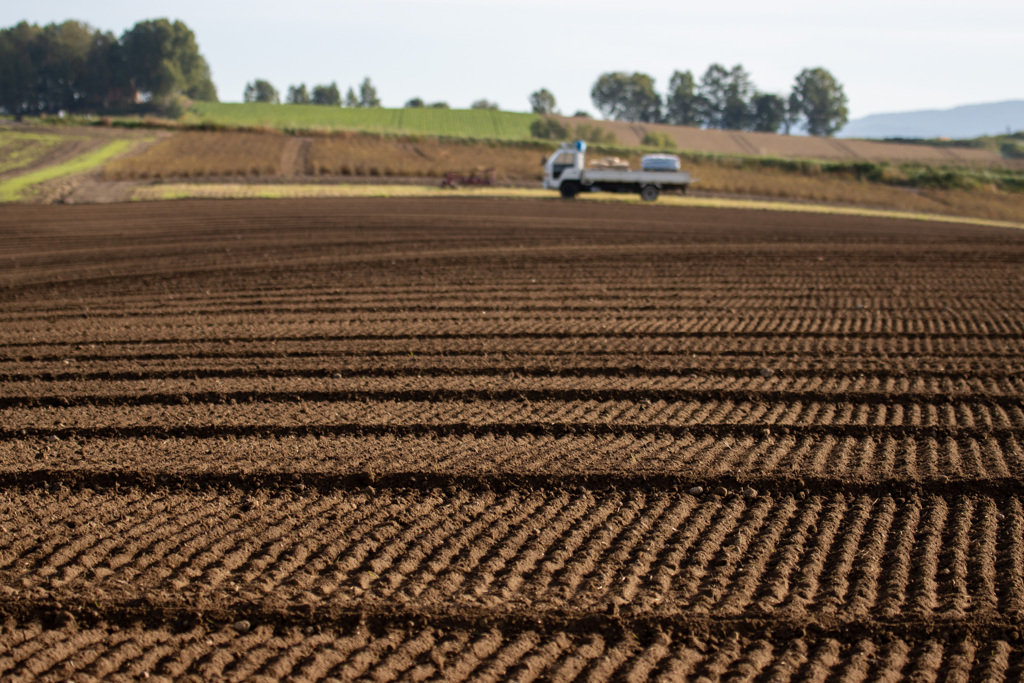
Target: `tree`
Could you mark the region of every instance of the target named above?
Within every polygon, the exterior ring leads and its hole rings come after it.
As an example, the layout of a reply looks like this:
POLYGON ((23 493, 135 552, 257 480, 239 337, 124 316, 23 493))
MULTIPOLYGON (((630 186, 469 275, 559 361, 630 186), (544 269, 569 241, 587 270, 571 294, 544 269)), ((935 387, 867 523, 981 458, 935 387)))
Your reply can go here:
POLYGON ((697 93, 695 109, 695 122, 712 129, 745 130, 752 126, 753 116, 751 101, 755 89, 748 72, 739 63, 729 71, 722 64, 715 63, 710 65, 702 77, 697 93))
POLYGON ((605 117, 623 121, 642 122, 655 122, 661 119, 661 99, 655 91, 653 78, 646 74, 638 73, 613 72, 602 74, 592 88, 591 97, 594 104, 605 117))
POLYGON ((311 100, 313 104, 329 106, 341 106, 342 103, 341 94, 335 81, 328 85, 318 85, 313 87, 311 100))
POLYGON ((573 115, 574 119, 575 117, 586 118, 590 118, 590 113, 584 110, 577 110, 573 115))
POLYGON ((786 121, 787 113, 786 101, 781 96, 765 93, 757 93, 752 100, 752 130, 759 132, 766 132, 777 133, 786 121))
POLYGON ((823 68, 805 69, 797 76, 790 99, 791 111, 795 121, 804 123, 809 134, 817 136, 830 136, 842 128, 848 120, 847 100, 842 86, 831 73, 823 68))
POLYGON ((246 85, 244 92, 243 101, 247 103, 266 103, 279 104, 279 94, 272 84, 265 80, 258 79, 253 82, 246 85))
POLYGON ((557 140, 563 140, 568 138, 570 133, 569 128, 558 120, 549 116, 544 116, 533 121, 530 126, 531 135, 535 138, 557 140))
POLYGON ((786 115, 783 124, 784 133, 788 135, 795 126, 799 123, 801 115, 800 112, 800 102, 799 98, 795 92, 791 92, 788 98, 786 110, 786 115))
POLYGON ((94 31, 88 25, 75 21, 68 21, 58 25, 52 24, 44 27, 37 42, 36 76, 40 98, 46 111, 74 111, 80 109, 86 98, 87 63, 94 31))
POLYGON ((381 106, 381 100, 378 98, 376 89, 367 76, 360 85, 359 92, 359 106, 368 108, 381 106))
POLYGON ((289 86, 286 102, 289 104, 309 104, 311 101, 306 85, 303 83, 298 86, 289 86))
POLYGON ((144 101, 150 109, 177 106, 187 98, 213 101, 217 98, 206 61, 199 53, 194 36, 185 24, 163 19, 138 23, 118 40, 113 34, 98 31, 83 23, 72 21, 40 27, 23 22, 9 29, 0 29, 0 109, 14 115, 133 107, 144 101))
POLYGON ((556 101, 554 95, 545 88, 542 88, 534 92, 529 96, 529 100, 533 114, 549 115, 555 112, 556 101))
POLYGON ((471 109, 482 110, 499 110, 499 105, 486 99, 481 99, 476 101, 471 104, 471 109))
POLYGON ((705 108, 702 103, 702 99, 696 92, 693 74, 689 71, 684 72, 674 71, 669 83, 669 91, 666 97, 666 116, 667 122, 679 125, 697 126, 701 124, 701 113, 705 108))
POLYGON ((405 103, 404 108, 422 108, 426 106, 424 100, 418 97, 414 97, 405 103))
POLYGON ((738 63, 728 74, 722 118, 723 128, 730 130, 745 130, 752 126, 753 114, 751 104, 755 89, 749 73, 738 63))
MULTIPOLYGON (((135 105, 134 91, 126 77, 121 58, 122 48, 120 41, 110 32, 102 33, 98 31, 92 37, 90 51, 87 62, 85 75, 86 107, 93 111, 98 111, 135 105)), ((216 101, 215 90, 212 94, 212 101, 216 101)), ((174 99, 181 101, 180 97, 174 99)))
POLYGON ((443 101, 437 101, 429 105, 430 108, 439 109, 449 109, 450 107, 448 103, 443 101))
POLYGON ((36 113, 39 109, 39 99, 36 93, 35 65, 31 55, 31 47, 40 28, 23 21, 13 27, 0 32, 0 105, 5 113, 16 115, 36 113))
POLYGON ((359 98, 357 97, 353 88, 349 87, 346 93, 344 101, 344 107, 359 107, 360 105, 359 98))
POLYGON ((12 28, 0 30, 0 110, 17 115, 103 109, 117 92, 124 75, 118 67, 117 41, 112 34, 100 32, 81 22, 68 21, 60 24, 51 24, 41 27, 22 22, 12 28))
POLYGON ((728 95, 729 72, 722 64, 712 63, 703 75, 698 89, 699 105, 697 116, 697 120, 703 127, 717 129, 724 129, 724 112, 728 95))
POLYGON ((121 37, 121 55, 128 80, 145 96, 154 101, 161 101, 180 93, 197 100, 216 101, 216 91, 211 79, 209 66, 198 50, 194 35, 186 25, 178 20, 172 23, 166 19, 139 22, 121 37))

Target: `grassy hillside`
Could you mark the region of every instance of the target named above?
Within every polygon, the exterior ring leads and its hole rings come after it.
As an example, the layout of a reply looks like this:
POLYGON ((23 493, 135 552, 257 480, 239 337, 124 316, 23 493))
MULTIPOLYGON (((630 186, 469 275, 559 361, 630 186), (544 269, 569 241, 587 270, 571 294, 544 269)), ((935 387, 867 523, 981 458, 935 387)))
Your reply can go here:
MULTIPOLYGON (((667 140, 669 149, 687 152, 748 157, 771 157, 845 162, 912 163, 949 166, 987 166, 1003 164, 999 152, 986 146, 970 147, 887 143, 863 140, 845 140, 751 132, 702 129, 664 124, 649 124, 557 117, 566 128, 569 136, 593 140, 595 130, 605 142, 623 148, 645 147, 652 137, 667 140)), ((540 117, 534 114, 483 110, 348 108, 320 106, 224 103, 196 103, 181 122, 187 126, 202 125, 213 128, 266 128, 292 132, 309 131, 341 131, 515 142, 532 140, 530 125, 540 117)))
POLYGON ((190 120, 211 123, 218 126, 265 127, 283 130, 342 130, 500 140, 525 140, 531 138, 530 125, 539 116, 530 114, 485 110, 466 110, 419 108, 401 109, 367 108, 346 108, 311 105, 288 105, 221 103, 195 103, 188 116, 190 120))

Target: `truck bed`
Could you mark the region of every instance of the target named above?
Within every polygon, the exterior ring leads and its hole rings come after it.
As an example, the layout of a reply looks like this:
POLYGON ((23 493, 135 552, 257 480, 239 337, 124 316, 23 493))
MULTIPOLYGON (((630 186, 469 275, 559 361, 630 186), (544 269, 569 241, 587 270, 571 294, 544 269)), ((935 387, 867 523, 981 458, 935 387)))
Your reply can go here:
POLYGON ((690 182, 690 174, 686 172, 651 171, 607 170, 585 169, 581 175, 580 182, 584 185, 606 183, 628 183, 640 185, 654 185, 660 187, 687 186, 690 182))

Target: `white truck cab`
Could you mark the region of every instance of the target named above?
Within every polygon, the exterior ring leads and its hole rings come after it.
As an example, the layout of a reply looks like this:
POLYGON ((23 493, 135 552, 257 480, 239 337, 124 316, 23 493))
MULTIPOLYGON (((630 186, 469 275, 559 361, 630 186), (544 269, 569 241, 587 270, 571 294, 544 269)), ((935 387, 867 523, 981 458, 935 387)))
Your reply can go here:
MULTIPOLYGON (((586 152, 586 143, 581 140, 572 143, 564 143, 546 160, 543 182, 544 189, 558 190, 563 198, 574 198, 578 193, 602 191, 637 193, 646 201, 655 201, 662 190, 679 190, 684 192, 691 181, 689 173, 676 170, 647 170, 635 171, 627 169, 589 169, 585 168, 586 152)), ((667 155, 652 155, 663 161, 667 155)))

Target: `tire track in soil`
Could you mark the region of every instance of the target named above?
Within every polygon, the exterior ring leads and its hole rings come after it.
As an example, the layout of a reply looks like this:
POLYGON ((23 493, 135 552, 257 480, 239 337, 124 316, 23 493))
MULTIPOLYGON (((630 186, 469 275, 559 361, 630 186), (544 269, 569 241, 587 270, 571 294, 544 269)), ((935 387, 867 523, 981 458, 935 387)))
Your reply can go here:
POLYGON ((1012 231, 859 219, 534 202, 214 202, 102 207, 5 207, 0 315, 0 679, 167 677, 445 679, 756 679, 760 680, 1015 679, 1023 674, 1024 536, 1021 363, 1024 238, 1012 231))

